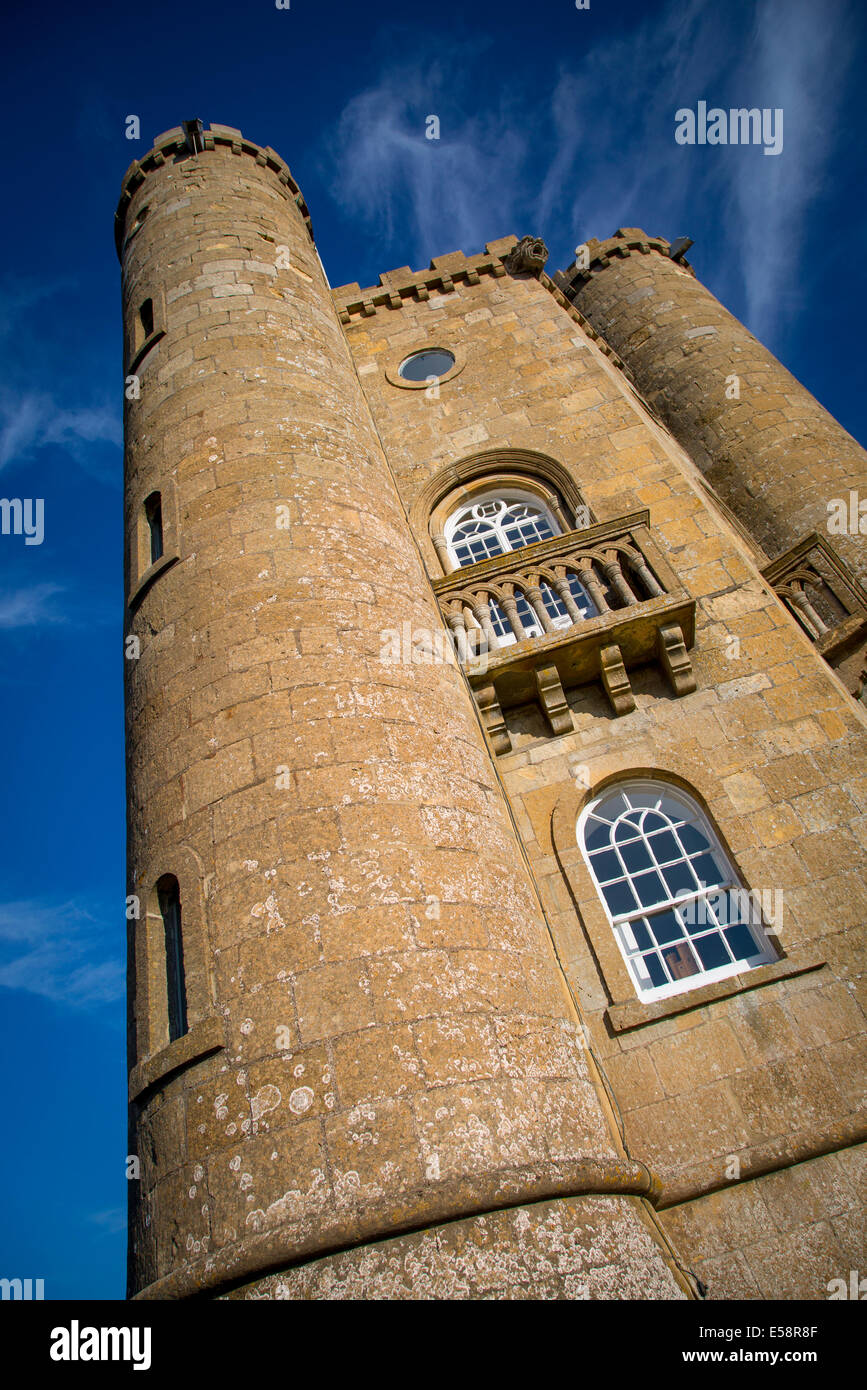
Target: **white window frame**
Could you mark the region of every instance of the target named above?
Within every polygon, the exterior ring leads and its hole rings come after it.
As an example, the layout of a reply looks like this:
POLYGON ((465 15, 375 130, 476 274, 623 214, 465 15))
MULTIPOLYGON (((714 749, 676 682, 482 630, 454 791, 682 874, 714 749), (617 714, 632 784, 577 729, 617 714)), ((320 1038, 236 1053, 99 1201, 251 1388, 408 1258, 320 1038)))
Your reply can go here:
MULTIPOLYGON (((587 804, 578 818, 575 831, 580 850, 639 998, 647 1002, 668 998, 743 973, 777 959, 753 895, 747 894, 710 821, 692 796, 667 782, 653 779, 631 779, 610 784, 587 804), (630 843, 643 845, 652 867, 629 870, 612 834, 607 845, 588 850, 585 841, 588 825, 602 804, 616 795, 656 797, 656 807, 664 819, 669 819, 669 810, 660 808, 661 801, 673 802, 680 814, 668 828, 681 852, 678 858, 659 861, 653 851, 653 835, 640 828, 630 843), (757 947, 754 954, 711 968, 705 968, 696 950, 689 951, 699 972, 680 979, 668 979, 665 984, 654 986, 648 973, 642 974, 643 956, 652 950, 670 977, 664 953, 680 944, 716 935, 731 956, 720 915, 714 910, 714 899, 730 891, 747 895, 739 901, 749 903, 749 921, 737 924, 746 927, 757 947), (723 869, 719 881, 689 892, 672 893, 659 873, 668 895, 654 904, 613 913, 605 896, 591 854, 613 853, 623 873, 601 881, 607 886, 619 883, 630 883, 642 873, 657 872, 659 864, 671 869, 710 853, 723 869), (652 921, 666 912, 673 912, 684 934, 668 942, 656 942, 652 934, 652 921), (679 825, 696 827, 708 841, 707 850, 685 848, 676 832, 679 825), (679 909, 695 904, 695 915, 705 917, 701 930, 690 932, 679 909), (639 923, 652 945, 642 947, 634 929, 639 923)), ((696 881, 702 883, 697 870, 693 868, 696 881)), ((623 817, 619 813, 612 827, 623 817)), ((599 817, 597 824, 609 818, 599 817)))
MULTIPOLYGON (((471 568, 467 565, 461 565, 455 552, 454 533, 458 526, 468 519, 473 508, 497 501, 509 506, 517 502, 531 506, 545 517, 554 537, 563 533, 552 510, 539 495, 518 488, 496 487, 480 493, 468 501, 463 499, 449 517, 444 528, 444 536, 450 559, 457 570, 471 568)), ((503 554, 513 553, 525 547, 515 547, 506 544, 507 539, 497 522, 491 528, 501 542, 503 554)))

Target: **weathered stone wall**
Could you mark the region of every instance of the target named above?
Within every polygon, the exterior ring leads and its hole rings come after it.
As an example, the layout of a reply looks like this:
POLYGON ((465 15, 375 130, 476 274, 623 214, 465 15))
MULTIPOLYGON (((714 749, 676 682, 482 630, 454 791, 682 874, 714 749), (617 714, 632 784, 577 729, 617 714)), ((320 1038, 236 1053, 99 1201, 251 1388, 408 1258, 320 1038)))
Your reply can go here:
MULTIPOLYGON (((622 229, 613 239, 587 242, 588 271, 567 270, 558 280, 578 308, 626 362, 642 392, 727 503, 772 557, 814 530, 826 535, 831 499, 849 500, 850 488, 867 502, 867 453, 753 335, 728 312, 688 269, 672 261, 667 250, 649 249, 646 234, 639 229, 622 229), (732 396, 731 378, 737 377, 738 398, 732 396)), ((867 519, 863 529, 829 537, 857 571, 867 565, 867 519)))
MULTIPOLYGON (((755 552, 706 494, 691 458, 652 419, 609 358, 536 277, 494 273, 512 243, 507 239, 478 256, 439 257, 427 272, 394 271, 370 290, 351 285, 334 291, 360 377, 431 574, 441 573, 418 501, 438 495, 434 481, 470 455, 508 449, 547 455, 562 465, 600 520, 649 505, 652 537, 697 604, 696 693, 674 700, 655 666, 634 675, 637 709, 616 721, 598 684, 567 692, 573 729, 554 739, 536 706, 505 712, 514 750, 497 761, 568 974, 577 991, 622 1116, 629 1152, 659 1171, 669 1203, 709 1192, 739 1166, 742 1185, 664 1215, 671 1230, 688 1235, 689 1262, 705 1262, 712 1295, 782 1297, 824 1298, 835 1263, 850 1260, 856 1215, 847 1215, 846 1238, 830 1235, 822 1258, 792 1263, 767 1255, 759 1274, 756 1251, 738 1289, 740 1234, 734 1221, 728 1263, 716 1262, 715 1212, 781 1187, 784 1177, 751 1178, 781 1163, 791 1164, 795 1192, 813 1154, 847 1147, 864 1137, 867 992, 863 970, 867 828, 867 724, 864 709, 853 701, 761 577, 755 552), (582 806, 608 779, 625 774, 666 777, 692 791, 709 811, 747 887, 784 894, 779 962, 715 987, 643 1007, 637 999, 599 899, 578 851, 574 827, 582 806), (432 392, 403 389, 392 379, 402 357, 432 344, 454 351, 461 369, 432 392)), ((804 1207, 804 1220, 837 1231, 839 1206, 818 1183, 804 1207)), ((651 274, 658 255, 632 257, 651 274)), ((491 459, 492 471, 508 468, 505 453, 491 459)), ((705 293, 688 277, 688 293, 705 293)))
POLYGON ((226 1296, 234 1299, 453 1299, 634 1299, 663 1300, 684 1296, 658 1258, 658 1237, 640 1200, 585 1196, 492 1213, 454 1222, 398 1239, 363 1246, 332 1258, 271 1275, 226 1296))
POLYGON ((769 1174, 664 1212, 663 1221, 692 1269, 716 1299, 761 1298, 797 1299, 806 1296, 815 1299, 843 1293, 832 1281, 843 1279, 847 1297, 851 1297, 851 1271, 857 1271, 856 1282, 863 1278, 867 1197, 867 1149, 860 1145, 769 1174))
MULTIPOLYGON (((126 414, 126 528, 130 559, 128 631, 142 643, 139 659, 128 661, 129 889, 147 905, 131 936, 132 1134, 144 1170, 133 1194, 130 1290, 167 1298, 215 1288, 358 1242, 504 1205, 586 1191, 611 1194, 597 1207, 592 1239, 611 1224, 599 1292, 617 1290, 618 1273, 679 1297, 685 1288, 660 1237, 634 1240, 634 1220, 650 1182, 641 1165, 624 1159, 609 1125, 465 683, 454 661, 422 666, 382 659, 384 629, 439 629, 439 615, 404 516, 311 241, 304 209, 282 160, 216 126, 194 157, 176 130, 127 175, 120 219, 128 373, 140 379, 126 414), (162 874, 176 874, 181 890, 190 1032, 168 1043, 161 936, 152 889, 162 874), (151 568, 140 560, 143 501, 161 491, 167 553, 151 568), (155 331, 142 342, 137 313, 151 299, 155 331)), ((563 1239, 580 1249, 587 1209, 560 1203, 556 1220, 563 1239)), ((508 1241, 492 1252, 493 1267, 511 1268, 508 1241)), ((531 1205, 521 1219, 525 1232, 547 1215, 531 1205)), ((333 1277, 325 1259, 320 1291, 327 1296, 333 1277)))

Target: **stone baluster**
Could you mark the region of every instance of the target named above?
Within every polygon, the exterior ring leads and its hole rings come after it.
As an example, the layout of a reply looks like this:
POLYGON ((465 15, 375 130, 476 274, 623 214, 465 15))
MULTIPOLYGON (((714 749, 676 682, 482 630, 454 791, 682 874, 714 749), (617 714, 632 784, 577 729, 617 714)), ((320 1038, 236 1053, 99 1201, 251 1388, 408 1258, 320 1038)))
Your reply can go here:
POLYGON ((488 600, 482 598, 473 603, 472 608, 473 613, 483 632, 490 651, 495 651, 499 649, 499 640, 493 627, 488 600))
POLYGON ((557 574, 553 581, 553 586, 558 596, 566 609, 573 624, 582 622, 584 620, 571 592, 568 580, 563 574, 557 574))
POLYGON ((635 554, 629 553, 629 560, 630 568, 644 589, 646 596, 651 598, 664 595, 664 591, 650 570, 641 554, 635 554))
POLYGON ((791 588, 788 595, 792 603, 802 616, 810 634, 815 638, 820 637, 828 631, 827 626, 816 611, 803 590, 791 588))
POLYGON ((504 595, 501 601, 502 606, 513 632, 517 642, 525 641, 527 636, 517 610, 517 602, 514 593, 510 595, 504 595))
POLYGON ((602 587, 598 582, 592 560, 581 558, 575 562, 576 572, 581 583, 592 599, 599 614, 610 611, 602 587))
POLYGON ((622 572, 619 560, 616 556, 603 563, 603 571, 613 588, 625 606, 634 606, 637 601, 622 572))
POLYGON ((461 664, 466 664, 469 655, 468 646, 468 637, 465 620, 462 608, 450 608, 446 615, 446 621, 453 635, 456 651, 461 664))
POLYGON ((525 594, 526 598, 546 633, 555 631, 554 625, 544 601, 540 585, 533 585, 526 589, 525 594))
POLYGON ((442 567, 444 575, 454 572, 458 567, 456 563, 449 553, 447 543, 442 533, 433 533, 432 539, 435 550, 442 567))

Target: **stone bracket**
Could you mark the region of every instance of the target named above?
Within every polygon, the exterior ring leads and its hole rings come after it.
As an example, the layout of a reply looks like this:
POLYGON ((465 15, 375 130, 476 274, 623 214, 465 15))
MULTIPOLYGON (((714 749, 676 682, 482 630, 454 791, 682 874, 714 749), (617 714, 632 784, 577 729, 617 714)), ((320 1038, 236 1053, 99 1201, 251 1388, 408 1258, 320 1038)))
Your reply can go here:
POLYGON ((559 735, 572 732, 573 726, 571 711, 568 705, 556 665, 549 665, 537 669, 534 674, 538 698, 552 734, 559 735))
POLYGON ((635 710, 635 699, 619 645, 610 645, 601 648, 599 653, 601 679, 615 715, 619 717, 635 710))
POLYGON ((500 703, 493 682, 476 688, 474 693, 485 729, 490 739, 495 754, 511 752, 511 739, 504 720, 500 703))
POLYGON ((658 634, 658 650, 659 658, 675 697, 681 697, 696 690, 696 682, 680 625, 672 624, 660 627, 658 634))

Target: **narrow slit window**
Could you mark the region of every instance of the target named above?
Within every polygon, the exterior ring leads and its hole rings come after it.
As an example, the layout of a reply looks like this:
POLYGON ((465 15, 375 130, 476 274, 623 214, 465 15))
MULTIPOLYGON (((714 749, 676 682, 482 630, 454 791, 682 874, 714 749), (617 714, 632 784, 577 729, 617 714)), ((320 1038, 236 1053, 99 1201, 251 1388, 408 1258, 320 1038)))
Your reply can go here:
POLYGON ((177 880, 171 876, 165 876, 158 885, 158 900, 164 927, 169 1039, 170 1043, 188 1032, 186 991, 184 968, 180 895, 177 880))
POLYGON ((161 496, 160 492, 154 492, 146 500, 144 504, 145 518, 147 524, 149 544, 149 564, 153 564, 163 556, 164 548, 161 496))
POLYGON ((152 297, 142 301, 139 311, 140 339, 142 344, 154 333, 154 309, 152 297))

